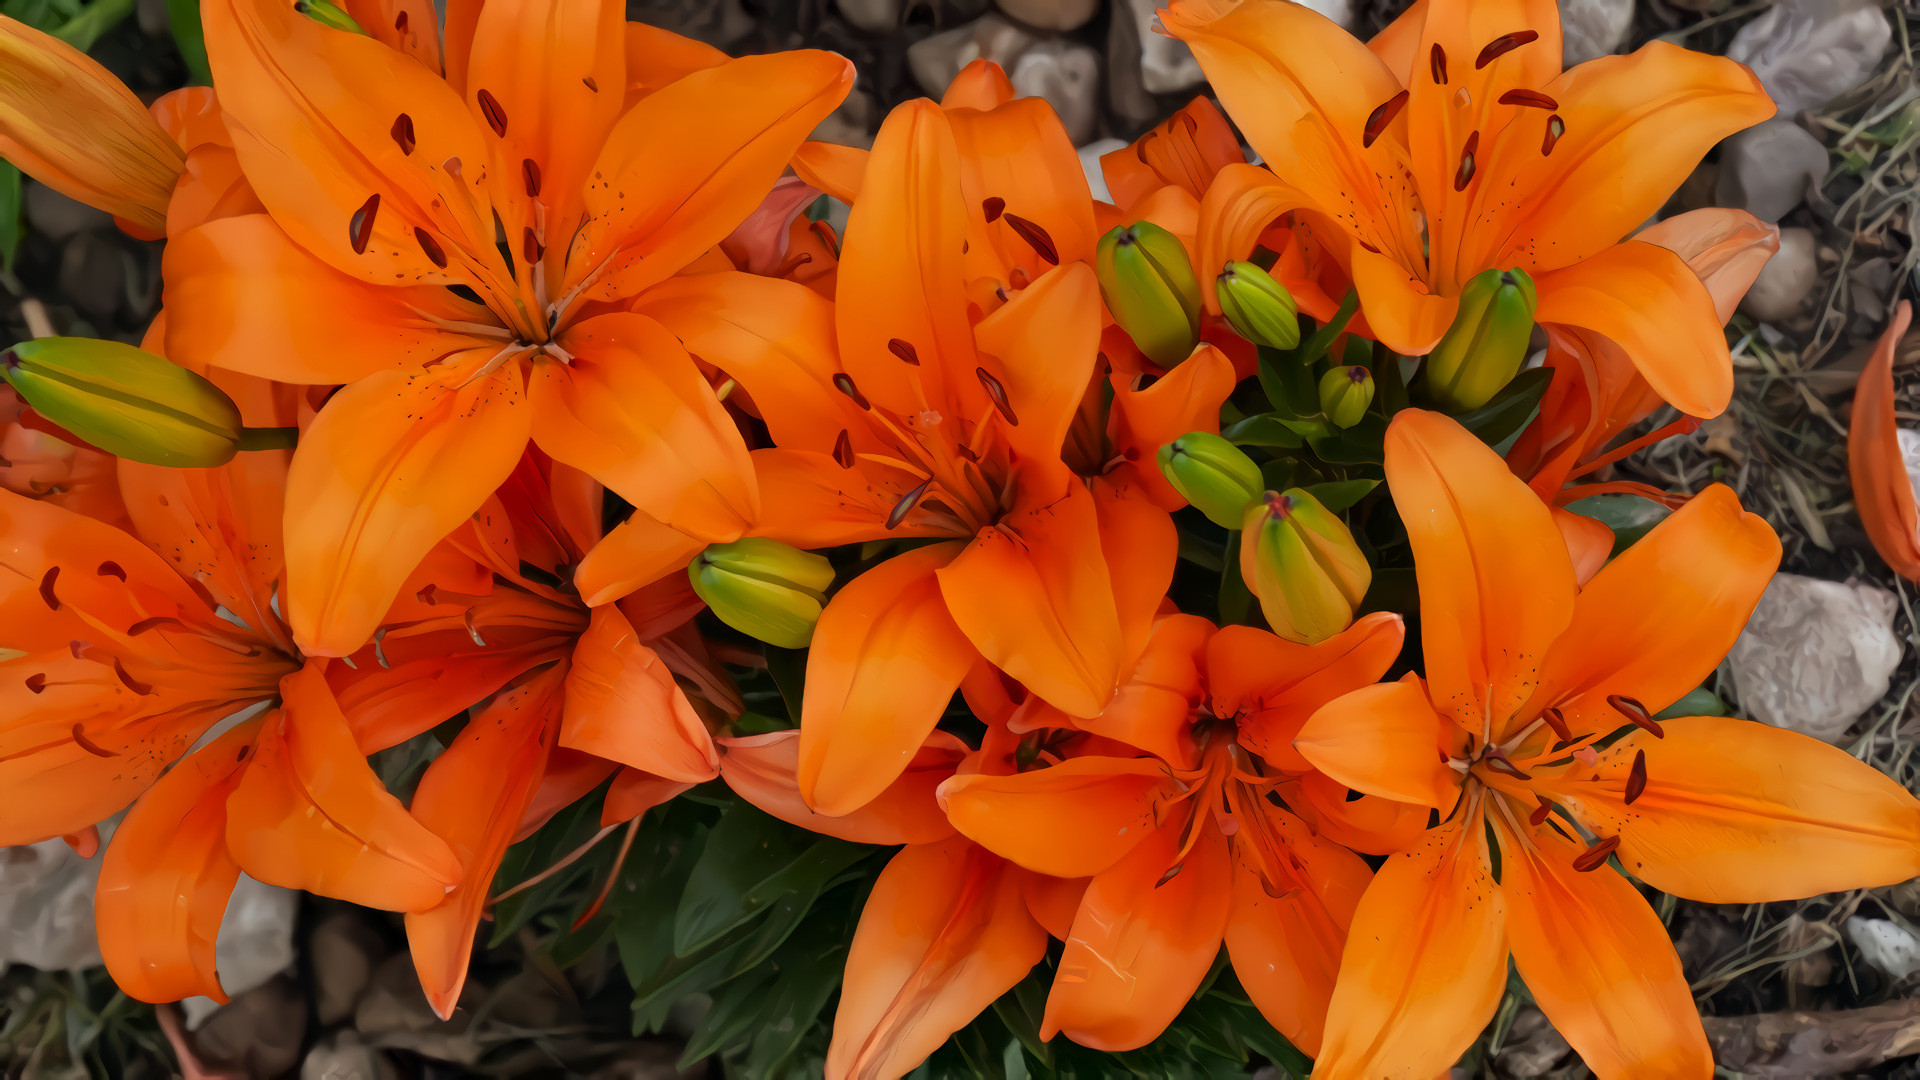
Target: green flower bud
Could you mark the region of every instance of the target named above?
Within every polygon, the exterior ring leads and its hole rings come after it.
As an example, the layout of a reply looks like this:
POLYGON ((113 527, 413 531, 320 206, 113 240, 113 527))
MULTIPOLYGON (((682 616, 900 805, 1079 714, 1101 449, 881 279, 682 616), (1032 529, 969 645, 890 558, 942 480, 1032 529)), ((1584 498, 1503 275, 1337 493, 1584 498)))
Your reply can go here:
POLYGON ((1351 427, 1363 418, 1373 399, 1376 387, 1369 368, 1357 366, 1336 367, 1323 376, 1319 384, 1319 399, 1323 412, 1332 423, 1342 428, 1351 427))
POLYGON ((1289 291, 1256 264, 1243 261, 1229 262, 1216 279, 1216 291, 1223 313, 1234 330, 1244 338, 1258 345, 1284 350, 1296 347, 1301 339, 1296 305, 1289 291))
POLYGON ((335 29, 363 35, 367 32, 342 8, 327 0, 295 0, 294 7, 295 11, 317 22, 335 29))
POLYGON ((239 409, 215 384, 156 355, 119 342, 81 338, 46 337, 23 342, 0 354, 0 376, 39 414, 101 450, 129 460, 159 466, 193 468, 215 467, 229 461, 240 447, 243 431, 239 409))
POLYGON ((1161 367, 1170 368, 1188 357, 1199 340, 1201 304, 1199 289, 1185 247, 1171 232, 1144 221, 1113 229, 1102 238, 1097 246, 1095 269, 1103 297, 1114 318, 1146 356, 1161 367))
POLYGON ((688 572, 694 591, 724 623, 752 637, 781 648, 795 649, 807 646, 825 603, 825 592, 836 574, 826 558, 770 539, 748 538, 733 542, 711 545, 689 565, 688 572))
POLYGON ((1244 519, 1240 554, 1242 579, 1258 599, 1274 633, 1290 641, 1311 645, 1328 639, 1348 627, 1371 582, 1371 569, 1345 524, 1309 493, 1295 488, 1282 494, 1266 493, 1265 500, 1249 508, 1244 519))
POLYGON ((1259 467, 1247 454, 1221 436, 1202 432, 1192 432, 1162 446, 1157 456, 1161 470, 1171 486, 1216 524, 1229 529, 1239 528, 1248 506, 1260 499, 1264 485, 1259 467))
POLYGON ((1521 269, 1502 271, 1489 269, 1474 277, 1463 290, 1455 322, 1426 360, 1426 383, 1434 400, 1449 411, 1462 412, 1483 406, 1511 381, 1525 359, 1534 322, 1536 295, 1533 279, 1521 269))

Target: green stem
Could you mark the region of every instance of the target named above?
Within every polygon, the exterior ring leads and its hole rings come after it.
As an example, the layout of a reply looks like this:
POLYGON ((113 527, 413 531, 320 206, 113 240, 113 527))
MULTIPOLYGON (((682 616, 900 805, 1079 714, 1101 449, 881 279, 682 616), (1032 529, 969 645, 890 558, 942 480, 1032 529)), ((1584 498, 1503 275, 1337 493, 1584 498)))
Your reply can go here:
POLYGON ((266 428, 242 427, 237 444, 238 450, 249 451, 284 449, 296 448, 299 431, 297 427, 276 427, 266 428))
POLYGON ((82 51, 87 51, 103 36, 115 27, 135 10, 135 0, 95 0, 80 13, 52 32, 55 36, 82 51))

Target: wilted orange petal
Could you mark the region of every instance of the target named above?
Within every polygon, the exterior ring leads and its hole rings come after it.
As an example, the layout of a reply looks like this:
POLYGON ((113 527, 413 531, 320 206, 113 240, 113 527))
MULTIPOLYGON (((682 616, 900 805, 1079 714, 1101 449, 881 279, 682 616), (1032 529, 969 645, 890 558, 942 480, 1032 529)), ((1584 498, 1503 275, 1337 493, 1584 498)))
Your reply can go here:
POLYGON ((966 748, 954 737, 935 730, 897 779, 864 807, 843 816, 829 817, 810 809, 800 795, 797 780, 799 731, 795 730, 719 740, 721 775, 736 794, 767 813, 795 825, 852 842, 879 845, 935 843, 955 832, 935 799, 935 789, 952 774, 966 748))
POLYGON ((1848 445, 1850 481, 1862 524, 1880 557, 1897 573, 1912 580, 1920 580, 1920 515, 1897 436, 1896 407, 1892 369, 1895 351, 1911 320, 1911 304, 1905 300, 1898 302, 1889 325, 1878 340, 1857 385, 1850 418, 1848 445))
POLYGON ((565 684, 565 710, 559 744, 675 781, 700 782, 718 775, 718 756, 709 733, 658 654, 636 639, 632 628, 616 605, 593 608, 591 624, 576 644, 565 684))

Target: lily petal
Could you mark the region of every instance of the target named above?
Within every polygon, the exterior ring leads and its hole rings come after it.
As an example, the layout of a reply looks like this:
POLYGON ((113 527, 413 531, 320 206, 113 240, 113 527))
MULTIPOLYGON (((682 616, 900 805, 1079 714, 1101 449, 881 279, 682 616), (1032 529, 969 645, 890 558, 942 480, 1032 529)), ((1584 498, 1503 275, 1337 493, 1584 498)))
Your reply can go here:
POLYGON ((625 521, 619 524, 588 552, 574 572, 574 582, 583 602, 593 606, 605 605, 675 572, 682 571, 709 542, 662 523, 638 509, 625 521))
POLYGON ((899 777, 867 805, 844 816, 829 817, 812 810, 800 796, 797 781, 799 731, 791 730, 746 737, 719 739, 721 775, 736 794, 762 810, 791 824, 852 842, 878 845, 929 844, 944 840, 955 832, 936 800, 935 789, 952 774, 965 752, 964 744, 940 731, 933 732, 899 777))
POLYGON ((1850 481, 1861 521, 1876 551, 1891 569, 1910 580, 1920 580, 1920 514, 1899 443, 1892 367, 1896 350, 1911 321, 1911 304, 1903 299, 1897 306, 1860 376, 1851 410, 1848 447, 1850 481))
POLYGON ((1459 775, 1442 762, 1442 721, 1419 681, 1403 681, 1367 686, 1347 694, 1318 710, 1303 726, 1293 745, 1313 766, 1347 787, 1391 800, 1428 806, 1448 813, 1460 796, 1459 775))
POLYGON ((1779 249, 1779 228, 1744 211, 1727 208, 1707 207, 1674 215, 1635 233, 1633 239, 1667 248, 1682 258, 1701 280, 1712 297, 1721 323, 1726 324, 1765 265, 1779 249))
POLYGON ((656 652, 638 641, 630 624, 615 604, 593 608, 591 624, 577 644, 565 682, 565 712, 559 740, 560 745, 621 763, 670 780, 701 783, 718 775, 719 758, 708 730, 656 652))
POLYGON ((1112 868, 1156 829, 1156 804, 1172 798, 1173 786, 1166 766, 1153 758, 1074 757, 1048 767, 1010 775, 970 773, 955 776, 942 785, 938 796, 949 818, 959 831, 1000 855, 1038 873, 1061 878, 1085 878, 1112 868))
POLYGON ((1215 716, 1237 717, 1239 742, 1280 768, 1307 770, 1292 743, 1309 717, 1341 695, 1380 680, 1400 654, 1405 635, 1403 619, 1392 613, 1375 611, 1328 640, 1314 645, 1295 644, 1266 631, 1240 626, 1226 626, 1208 642, 1205 663, 1215 716))
POLYGON ((1016 455, 1043 459, 1059 456, 1068 429, 1094 375, 1100 335, 1101 305, 1098 283, 1090 266, 1083 262, 1071 262, 1041 274, 1033 283, 977 325, 975 333, 981 367, 998 380, 1017 419, 1004 433, 1016 455))

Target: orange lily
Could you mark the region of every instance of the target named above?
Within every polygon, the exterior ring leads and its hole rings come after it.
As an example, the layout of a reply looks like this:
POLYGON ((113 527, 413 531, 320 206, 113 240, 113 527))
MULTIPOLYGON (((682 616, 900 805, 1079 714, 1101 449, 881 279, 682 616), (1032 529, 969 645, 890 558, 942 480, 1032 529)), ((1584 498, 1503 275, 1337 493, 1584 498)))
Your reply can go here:
POLYGON ((1432 1077, 1450 1066, 1492 1016, 1505 986, 1509 953, 1540 1007, 1598 1077, 1710 1078, 1714 1064, 1667 930, 1611 858, 1653 888, 1698 901, 1748 904, 1893 883, 1920 873, 1920 802, 1877 770, 1839 750, 1798 734, 1726 717, 1652 719, 1716 668, 1776 569, 1780 544, 1723 486, 1708 487, 1581 587, 1546 506, 1477 438, 1439 414, 1405 411, 1388 428, 1385 470, 1401 519, 1408 524, 1419 584, 1426 676, 1359 689, 1317 711, 1294 743, 1306 760, 1355 790, 1432 807, 1445 818, 1411 849, 1387 858, 1356 910, 1314 1075, 1331 1080, 1432 1077))
MULTIPOLYGON (((789 282, 733 274, 668 282, 635 304, 722 367, 750 392, 777 447, 753 452, 763 497, 752 532, 808 549, 908 537, 935 539, 864 572, 832 597, 812 639, 800 741, 799 788, 822 814, 846 814, 883 791, 922 744, 964 676, 982 656, 1074 716, 1097 714, 1113 692, 1130 642, 1139 643, 1171 577, 1176 545, 1171 522, 1136 481, 1140 466, 1085 481, 1061 456, 1096 371, 1101 302, 1085 256, 1092 243, 1087 199, 1048 202, 1057 173, 1013 174, 1006 156, 960 147, 1009 145, 1043 157, 1054 136, 1029 137, 1041 102, 1018 101, 956 121, 929 101, 896 108, 877 137, 849 223, 833 303, 789 282), (1008 193, 993 223, 970 197, 970 189, 1008 193)), ((703 544, 638 514, 592 554, 576 579, 589 602, 603 601, 688 560, 703 544)), ((1216 411, 1232 380, 1224 361, 1214 355, 1150 400, 1165 416, 1142 404, 1138 429, 1158 431, 1172 414, 1216 411)), ((1084 175, 1057 131, 1072 183, 1084 191, 1084 175)), ((1152 450, 1132 456, 1151 470, 1152 450)))
MULTIPOLYGON (((1556 373, 1541 401, 1541 416, 1522 433, 1507 456, 1510 464, 1542 498, 1560 505, 1598 491, 1591 488, 1563 491, 1566 483, 1684 427, 1690 431, 1699 419, 1685 417, 1677 424, 1603 454, 1613 440, 1658 409, 1663 402, 1619 346, 1602 336, 1576 328, 1549 326, 1545 364, 1556 373)), ((1710 208, 1680 214, 1638 232, 1634 239, 1669 249, 1684 260, 1713 300, 1718 318, 1724 326, 1778 245, 1778 229, 1742 211, 1710 208)))
MULTIPOLYGON (((1324 703, 1382 676, 1399 652, 1403 631, 1398 615, 1372 614, 1325 643, 1303 647, 1247 626, 1219 629, 1195 615, 1163 616, 1130 679, 1103 714, 1074 724, 1104 745, 1061 760, 1057 751, 1089 736, 1056 730, 1028 735, 1025 771, 957 776, 940 787, 941 801, 960 832, 1029 870, 1062 878, 1092 878, 1072 923, 1043 1022, 1042 1038, 1062 1031, 1077 1042, 1107 1051, 1138 1048, 1162 1033, 1210 971, 1223 940, 1251 1000, 1280 1032, 1310 1054, 1319 1048, 1326 1006, 1354 905, 1370 876, 1366 864, 1334 839, 1365 842, 1360 829, 1338 819, 1349 807, 1343 791, 1315 776, 1289 745, 1300 726, 1324 703)), ((1377 800, 1362 800, 1378 824, 1426 811, 1377 800)), ((1015 729, 1034 721, 1015 712, 1015 729)))
POLYGON ((37 180, 71 198, 112 213, 145 239, 163 235, 168 202, 184 165, 183 152, 121 81, 85 54, 62 40, 0 15, 0 156, 37 180))
POLYGON ((1462 287, 1484 269, 1524 269, 1537 282, 1539 323, 1591 331, 1615 342, 1661 397, 1691 416, 1722 412, 1731 393, 1731 362, 1709 296, 1677 255, 1656 245, 1619 239, 1652 214, 1718 139, 1773 115, 1774 107, 1751 72, 1737 63, 1655 41, 1630 56, 1608 56, 1562 72, 1558 7, 1547 0, 1420 0, 1368 46, 1309 8, 1276 0, 1176 0, 1161 15, 1170 34, 1189 43, 1223 103, 1272 171, 1229 165, 1209 192, 1201 217, 1233 225, 1224 239, 1205 247, 1209 259, 1241 258, 1270 223, 1291 212, 1332 250, 1356 288, 1372 334, 1398 352, 1418 356, 1436 344, 1454 320, 1462 287))
POLYGON ((1895 572, 1911 580, 1920 580, 1920 515, 1898 437, 1892 369, 1895 352, 1911 320, 1911 303, 1902 300, 1874 349, 1856 387, 1848 436, 1849 474, 1861 521, 1876 551, 1895 572))
POLYGON ((529 440, 653 514, 709 539, 735 539, 753 515, 758 494, 739 434, 686 352, 651 319, 620 309, 718 244, 762 199, 803 137, 848 91, 851 66, 833 54, 801 51, 713 63, 712 51, 661 49, 657 33, 623 38, 622 6, 609 0, 514 0, 461 9, 449 28, 443 69, 430 5, 367 5, 376 37, 330 29, 276 0, 220 0, 204 10, 208 51, 236 161, 266 212, 214 218, 174 238, 166 251, 170 356, 297 383, 343 385, 304 432, 289 476, 287 605, 296 640, 309 655, 347 655, 361 647, 421 557, 474 511, 513 470, 529 440))

